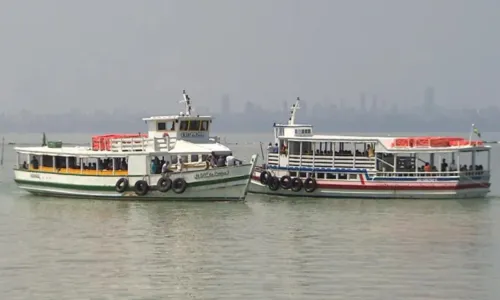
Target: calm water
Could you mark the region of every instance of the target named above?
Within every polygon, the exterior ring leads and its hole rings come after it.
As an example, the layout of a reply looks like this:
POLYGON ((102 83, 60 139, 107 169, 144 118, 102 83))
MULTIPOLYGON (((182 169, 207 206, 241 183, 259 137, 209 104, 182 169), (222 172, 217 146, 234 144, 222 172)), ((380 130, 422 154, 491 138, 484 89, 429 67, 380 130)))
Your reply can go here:
MULTIPOLYGON (((33 197, 18 191, 12 181, 13 151, 7 146, 4 167, 0 174, 0 299, 283 299, 498 299, 500 274, 500 183, 497 175, 500 168, 500 147, 493 152, 493 191, 489 199, 480 201, 370 200, 288 200, 250 196, 245 203, 148 203, 59 199, 33 197)), ((258 150, 258 144, 243 145, 234 146, 236 152, 243 155, 258 150)), ((8 136, 7 140, 37 142, 41 137, 36 136, 8 136)), ((57 136, 65 141, 81 142, 85 136, 57 136)), ((258 139, 254 137, 240 137, 240 141, 258 139)), ((236 141, 239 137, 233 136, 228 141, 236 141)))

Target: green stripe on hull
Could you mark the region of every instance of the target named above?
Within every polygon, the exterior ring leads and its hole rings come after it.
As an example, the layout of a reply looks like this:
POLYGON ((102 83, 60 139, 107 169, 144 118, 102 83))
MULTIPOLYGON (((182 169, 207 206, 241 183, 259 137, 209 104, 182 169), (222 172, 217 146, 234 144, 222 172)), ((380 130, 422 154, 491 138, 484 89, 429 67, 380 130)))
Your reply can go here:
POLYGON ((128 201, 152 201, 180 201, 198 202, 209 201, 244 201, 244 199, 235 197, 201 197, 191 198, 171 196, 169 197, 161 197, 139 196, 91 196, 68 194, 50 192, 36 191, 38 192, 30 191, 28 192, 36 196, 40 196, 61 198, 84 199, 88 200, 90 199, 105 200, 128 201))
MULTIPOLYGON (((28 185, 49 187, 65 189, 69 189, 89 191, 115 191, 115 185, 109 186, 83 185, 72 184, 58 183, 24 180, 16 179, 14 181, 18 184, 23 184, 28 185)), ((192 182, 188 183, 187 187, 197 187, 225 183, 243 180, 248 179, 251 175, 244 175, 240 176, 221 179, 207 180, 209 181, 192 182)), ((129 187, 129 191, 133 191, 133 187, 129 187)))

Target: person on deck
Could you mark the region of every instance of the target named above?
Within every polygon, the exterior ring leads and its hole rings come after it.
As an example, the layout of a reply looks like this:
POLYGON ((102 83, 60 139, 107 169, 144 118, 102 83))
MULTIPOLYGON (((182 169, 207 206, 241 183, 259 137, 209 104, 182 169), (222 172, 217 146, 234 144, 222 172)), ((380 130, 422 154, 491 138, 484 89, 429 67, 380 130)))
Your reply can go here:
POLYGON ((170 172, 169 167, 169 162, 167 161, 165 161, 162 166, 161 171, 162 176, 169 172, 170 172))

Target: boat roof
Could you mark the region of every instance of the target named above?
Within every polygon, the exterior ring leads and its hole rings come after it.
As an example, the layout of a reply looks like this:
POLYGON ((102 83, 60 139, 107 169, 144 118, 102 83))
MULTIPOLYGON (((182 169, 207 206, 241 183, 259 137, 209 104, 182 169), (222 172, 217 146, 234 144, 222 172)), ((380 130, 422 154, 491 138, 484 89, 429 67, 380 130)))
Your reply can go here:
MULTIPOLYGON (((473 146, 475 145, 446 146, 448 147, 395 147, 391 144, 397 139, 406 138, 418 138, 418 136, 414 137, 402 136, 392 136, 388 137, 374 136, 359 136, 337 135, 320 135, 298 136, 294 136, 292 137, 284 135, 285 136, 279 136, 280 139, 284 139, 289 141, 304 142, 340 142, 363 143, 379 143, 384 146, 388 152, 449 152, 450 150, 459 151, 470 151, 474 150, 479 151, 488 151, 492 147, 488 145, 473 146)), ((435 136, 435 138, 439 138, 439 136, 435 136)))
POLYGON ((15 151, 19 153, 37 155, 63 156, 76 157, 120 157, 136 155, 142 155, 146 154, 151 155, 159 154, 168 155, 206 154, 226 152, 232 152, 229 148, 224 145, 215 142, 195 143, 183 140, 177 140, 172 148, 168 151, 132 151, 128 152, 118 151, 97 151, 93 150, 89 147, 76 146, 72 147, 50 148, 46 146, 24 147, 14 147, 15 151))
POLYGON ((167 115, 165 116, 154 116, 142 118, 143 121, 155 121, 172 120, 176 120, 183 119, 190 120, 194 119, 199 120, 210 120, 215 119, 211 116, 205 115, 167 115))

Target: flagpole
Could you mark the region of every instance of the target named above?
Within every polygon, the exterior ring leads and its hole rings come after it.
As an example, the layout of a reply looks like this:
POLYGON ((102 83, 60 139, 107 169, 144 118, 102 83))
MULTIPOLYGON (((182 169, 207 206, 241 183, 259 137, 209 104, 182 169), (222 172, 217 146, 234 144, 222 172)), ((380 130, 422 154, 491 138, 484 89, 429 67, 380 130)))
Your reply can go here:
POLYGON ((469 145, 471 145, 472 137, 475 124, 473 123, 471 127, 469 138, 469 145))

